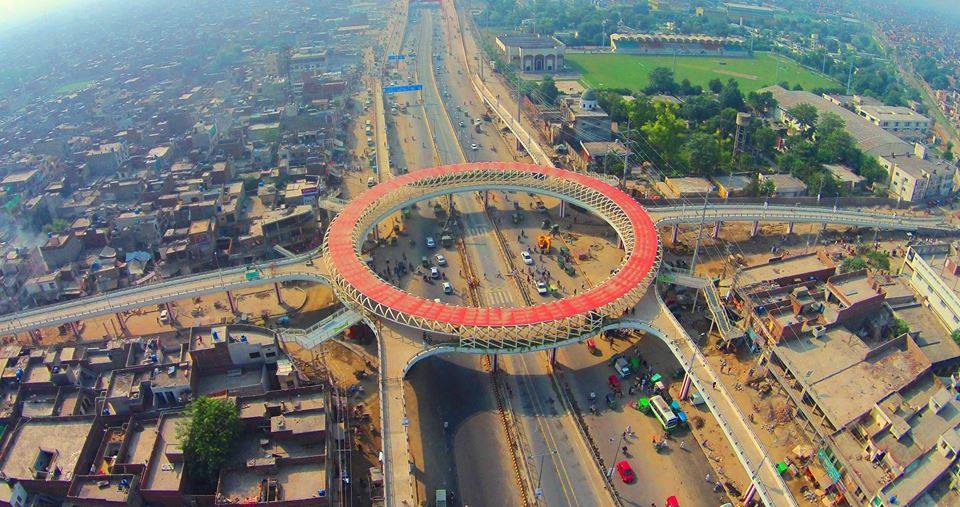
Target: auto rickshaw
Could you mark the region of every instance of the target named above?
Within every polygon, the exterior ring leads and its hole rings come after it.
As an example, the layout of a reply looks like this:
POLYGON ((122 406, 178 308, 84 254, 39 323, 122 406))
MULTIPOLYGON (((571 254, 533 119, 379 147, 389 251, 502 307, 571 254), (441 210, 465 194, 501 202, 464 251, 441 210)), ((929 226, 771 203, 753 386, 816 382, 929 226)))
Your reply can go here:
POLYGON ((612 393, 607 393, 605 397, 605 400, 609 409, 616 409, 618 406, 616 396, 612 393))
POLYGON ((640 372, 641 368, 640 362, 638 358, 635 356, 629 358, 629 365, 632 371, 636 372, 640 372))
POLYGON ((642 397, 637 399, 634 403, 634 408, 635 408, 642 413, 648 415, 651 413, 650 402, 649 398, 645 397, 642 397))
POLYGON ((421 265, 425 268, 429 267, 429 261, 427 257, 426 256, 422 256, 424 257, 421 257, 421 265))
POLYGON ((618 379, 616 375, 610 375, 608 378, 608 383, 611 389, 615 391, 621 391, 621 383, 619 379, 618 379))
POLYGON ((671 496, 667 498, 666 503, 666 507, 679 507, 679 502, 676 496, 671 496))

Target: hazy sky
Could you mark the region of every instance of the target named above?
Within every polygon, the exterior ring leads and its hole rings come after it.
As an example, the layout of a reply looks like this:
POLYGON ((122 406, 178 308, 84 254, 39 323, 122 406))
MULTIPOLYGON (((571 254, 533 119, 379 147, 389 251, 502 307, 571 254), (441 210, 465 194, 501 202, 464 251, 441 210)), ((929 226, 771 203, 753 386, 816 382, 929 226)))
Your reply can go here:
POLYGON ((17 24, 21 22, 33 19, 51 11, 77 2, 77 0, 0 0, 0 26, 9 26, 17 24))

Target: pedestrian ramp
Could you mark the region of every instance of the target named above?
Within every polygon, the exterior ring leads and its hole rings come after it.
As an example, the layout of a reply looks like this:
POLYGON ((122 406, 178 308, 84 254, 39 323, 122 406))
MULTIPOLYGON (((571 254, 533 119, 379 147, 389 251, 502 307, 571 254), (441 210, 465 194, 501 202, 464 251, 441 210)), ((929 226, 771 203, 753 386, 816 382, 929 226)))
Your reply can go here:
POLYGON ((306 349, 310 349, 337 336, 362 319, 360 314, 348 308, 342 308, 319 322, 305 329, 288 328, 281 331, 281 340, 295 343, 306 349))
POLYGON ((335 213, 341 212, 345 207, 347 203, 345 200, 337 197, 327 196, 322 198, 318 199, 318 207, 325 210, 335 213))
POLYGON ((744 335, 742 331, 731 323, 714 284, 712 280, 694 275, 688 272, 678 270, 663 266, 658 277, 658 281, 691 288, 702 292, 707 303, 708 308, 722 338, 727 341, 739 338, 744 335))

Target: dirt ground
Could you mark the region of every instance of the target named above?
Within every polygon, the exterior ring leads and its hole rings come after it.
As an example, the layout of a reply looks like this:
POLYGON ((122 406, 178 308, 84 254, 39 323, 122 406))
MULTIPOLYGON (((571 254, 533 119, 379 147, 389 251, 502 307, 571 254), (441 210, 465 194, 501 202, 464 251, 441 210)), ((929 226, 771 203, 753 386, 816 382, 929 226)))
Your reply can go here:
POLYGON ((338 388, 347 389, 353 386, 362 386, 362 390, 349 398, 351 410, 358 410, 364 414, 364 421, 355 420, 350 424, 354 431, 353 450, 351 454, 352 504, 362 506, 371 504, 368 480, 370 468, 379 466, 379 454, 382 447, 380 432, 380 408, 376 370, 378 366, 375 342, 365 346, 333 340, 311 349, 304 349, 294 343, 287 343, 284 347, 290 357, 314 380, 330 379, 338 388), (356 374, 362 370, 369 375, 362 379, 356 374))
MULTIPOLYGON (((1 343, 17 342, 23 345, 51 346, 59 343, 95 341, 123 336, 132 337, 159 333, 196 326, 235 322, 236 318, 231 311, 225 294, 217 294, 171 302, 173 317, 172 322, 165 324, 159 321, 161 306, 146 307, 124 312, 123 316, 127 331, 122 330, 115 315, 105 315, 85 320, 78 324, 79 336, 75 336, 69 325, 53 328, 45 328, 40 331, 42 337, 39 341, 25 333, 0 338, 1 343)), ((239 311, 248 316, 250 324, 270 325, 275 323, 277 318, 286 315, 291 317, 291 324, 296 326, 300 322, 309 321, 316 312, 330 306, 335 299, 330 288, 318 285, 281 287, 282 303, 278 302, 272 286, 255 287, 233 292, 239 311)))

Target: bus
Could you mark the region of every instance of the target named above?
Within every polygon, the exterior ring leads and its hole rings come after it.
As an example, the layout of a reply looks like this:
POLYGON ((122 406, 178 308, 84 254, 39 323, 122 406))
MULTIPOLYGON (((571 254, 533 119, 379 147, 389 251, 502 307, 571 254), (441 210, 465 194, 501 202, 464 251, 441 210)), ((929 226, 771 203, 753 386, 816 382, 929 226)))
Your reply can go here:
POLYGON ((679 417, 673 412, 669 406, 661 396, 658 395, 650 398, 650 407, 653 414, 666 431, 671 431, 679 426, 679 417))

